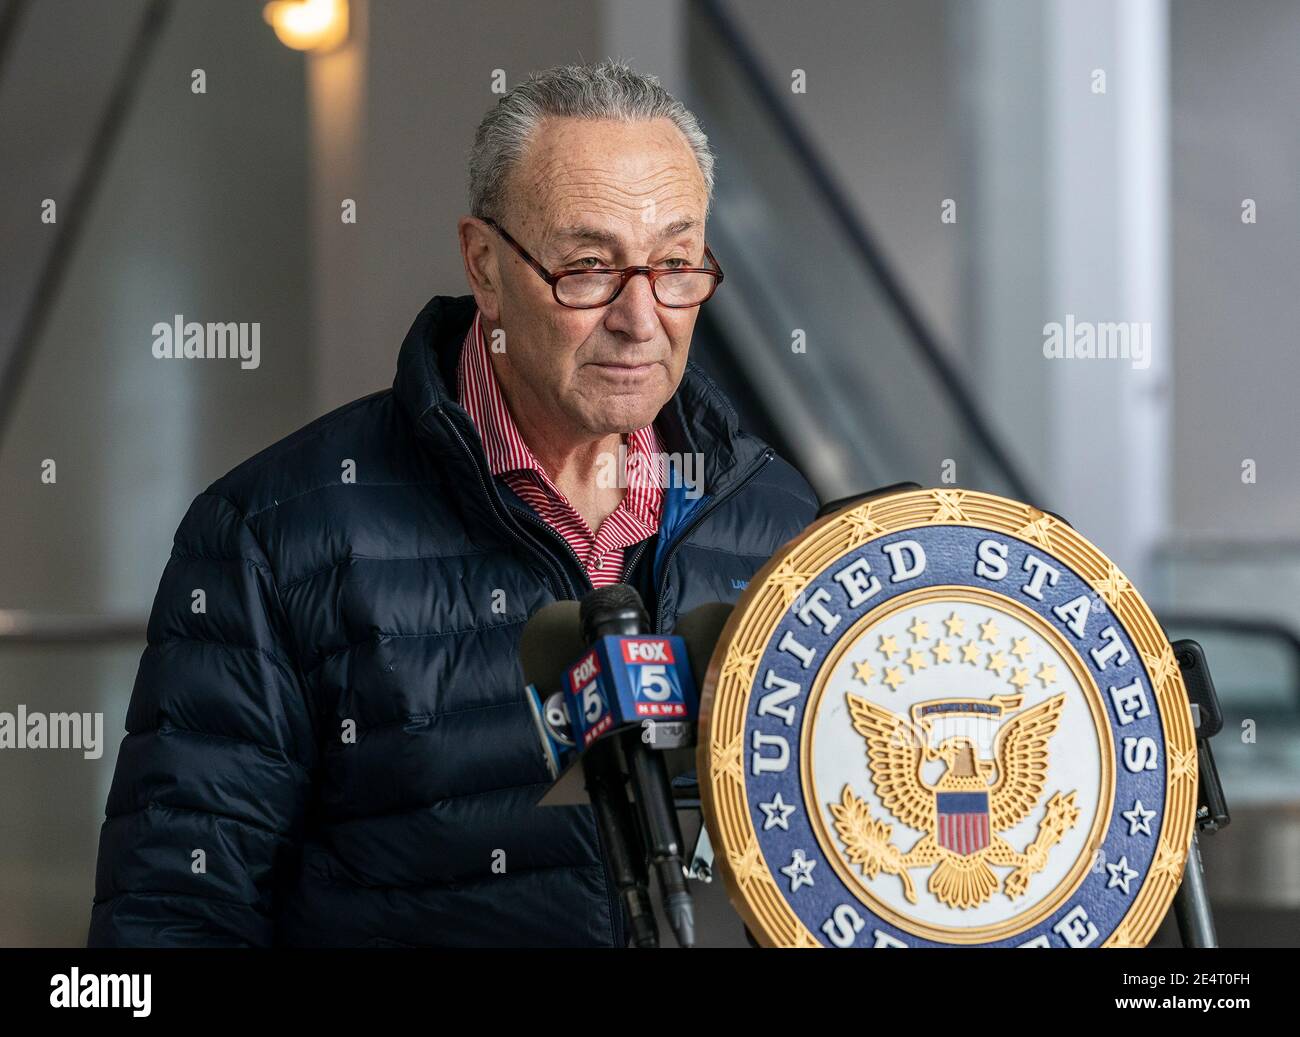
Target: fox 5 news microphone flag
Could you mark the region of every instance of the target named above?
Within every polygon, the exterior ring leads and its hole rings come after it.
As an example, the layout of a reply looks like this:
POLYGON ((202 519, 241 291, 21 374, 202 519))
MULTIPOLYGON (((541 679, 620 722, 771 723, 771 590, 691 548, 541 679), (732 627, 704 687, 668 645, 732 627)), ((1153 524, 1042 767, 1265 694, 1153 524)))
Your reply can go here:
POLYGON ((698 766, 704 815, 731 900, 757 940, 765 946, 891 947, 914 946, 1140 946, 1150 941, 1178 889, 1193 832, 1198 755, 1188 697, 1172 650, 1150 609, 1117 567, 1068 524, 1027 504, 977 492, 926 489, 874 498, 817 521, 774 556, 752 579, 723 630, 701 691, 698 766))
POLYGON ((586 650, 561 675, 562 688, 548 695, 531 683, 525 690, 552 779, 557 779, 569 772, 593 742, 611 732, 639 725, 653 733, 657 747, 667 749, 687 744, 690 733, 687 725, 697 714, 697 695, 683 640, 675 636, 645 635, 601 638, 597 644, 586 650))

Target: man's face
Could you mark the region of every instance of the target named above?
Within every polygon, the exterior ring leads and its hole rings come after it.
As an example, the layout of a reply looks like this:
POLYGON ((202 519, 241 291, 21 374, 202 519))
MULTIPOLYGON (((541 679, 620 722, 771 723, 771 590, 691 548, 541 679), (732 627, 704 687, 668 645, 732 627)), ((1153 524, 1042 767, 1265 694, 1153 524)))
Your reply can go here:
MULTIPOLYGON (((588 267, 708 265, 703 259, 706 188, 693 153, 678 129, 667 119, 631 122, 562 119, 545 122, 509 180, 510 211, 500 220, 502 227, 550 272, 588 267)), ((548 422, 575 434, 602 435, 629 432, 649 424, 675 391, 684 369, 698 308, 678 309, 659 306, 646 276, 633 277, 612 304, 594 309, 568 309, 555 302, 551 287, 492 231, 501 287, 498 322, 505 331, 505 351, 493 354, 494 365, 513 407, 530 407, 548 414, 548 422)))

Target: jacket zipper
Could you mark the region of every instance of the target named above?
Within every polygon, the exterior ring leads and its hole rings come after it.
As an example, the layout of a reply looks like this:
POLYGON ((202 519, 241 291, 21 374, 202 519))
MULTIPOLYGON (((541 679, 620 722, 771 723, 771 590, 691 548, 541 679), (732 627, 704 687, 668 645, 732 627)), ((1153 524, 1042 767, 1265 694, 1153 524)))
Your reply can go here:
MULTIPOLYGON (((604 866, 608 859, 603 835, 597 822, 595 828, 605 881, 606 893, 613 933, 613 941, 616 946, 626 948, 627 938, 622 904, 607 869, 604 866)), ((530 513, 507 503, 505 507, 520 518, 543 530, 545 536, 560 543, 573 560, 579 572, 583 574, 589 590, 594 587, 574 550, 568 542, 541 519, 530 513)))
POLYGON ((573 560, 579 572, 583 574, 589 588, 593 590, 594 586, 586 575, 583 565, 570 544, 564 538, 537 516, 507 503, 505 507, 513 514, 542 530, 545 537, 562 545, 565 550, 573 560))
POLYGON ((621 582, 626 583, 632 571, 646 548, 648 541, 640 543, 630 560, 625 566, 620 578, 621 582))
MULTIPOLYGON (((586 575, 586 571, 581 562, 569 543, 555 532, 551 527, 532 514, 507 504, 506 506, 516 515, 522 518, 544 530, 549 537, 562 545, 574 561, 579 571, 586 575)), ((619 581, 626 583, 628 578, 647 546, 648 540, 637 545, 636 549, 624 566, 619 581)), ((587 576, 588 589, 594 589, 594 585, 587 576)))
POLYGON ((733 496, 750 481, 752 480, 774 455, 774 449, 769 447, 756 464, 724 494, 717 497, 703 508, 678 535, 669 546, 664 558, 661 578, 656 591, 656 612, 654 629, 658 630, 662 629, 663 617, 662 603, 671 561, 673 556, 691 532, 701 524, 705 518, 723 502, 733 496))
MULTIPOLYGON (((484 476, 482 468, 473 452, 452 419, 439 406, 436 411, 453 433, 473 465, 494 514, 502 520, 502 524, 514 539, 542 560, 553 582, 558 598, 572 597, 564 594, 565 590, 572 590, 568 580, 561 571, 556 569, 552 562, 538 546, 529 542, 514 529, 510 522, 508 514, 499 514, 497 507, 499 498, 484 476)), ((502 502, 502 508, 510 508, 502 502)))
MULTIPOLYGON (((549 536, 560 541, 573 559, 579 572, 586 575, 580 561, 570 545, 545 523, 528 513, 501 502, 506 514, 500 516, 503 524, 512 537, 542 558, 551 574, 558 577, 555 587, 558 600, 565 589, 573 591, 567 577, 560 570, 556 570, 541 548, 527 541, 510 525, 508 513, 513 512, 544 529, 549 536)), ((615 946, 626 947, 627 942, 622 905, 615 892, 605 865, 608 858, 598 824, 596 830, 602 870, 604 874, 607 898, 615 946)), ((450 428, 474 467, 494 514, 497 515, 497 496, 485 478, 476 456, 448 414, 437 408, 438 414, 450 428)))

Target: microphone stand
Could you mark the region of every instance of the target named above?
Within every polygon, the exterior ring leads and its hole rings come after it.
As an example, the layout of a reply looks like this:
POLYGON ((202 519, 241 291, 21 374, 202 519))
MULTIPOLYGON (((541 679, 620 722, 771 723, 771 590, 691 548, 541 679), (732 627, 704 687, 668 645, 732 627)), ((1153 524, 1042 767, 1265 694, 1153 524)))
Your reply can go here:
POLYGON ((1199 832, 1211 834, 1230 824, 1230 816, 1209 741, 1222 728, 1223 718, 1202 648, 1195 640, 1185 639, 1171 644, 1188 692, 1197 738, 1198 762, 1198 797, 1194 828, 1182 882, 1175 896, 1173 907, 1183 946, 1189 948, 1218 947, 1217 937, 1207 891, 1199 844, 1199 832))
POLYGON ((638 948, 659 948, 659 934, 651 903, 645 853, 637 827, 634 823, 614 744, 602 741, 593 746, 583 764, 587 790, 600 832, 613 880, 632 930, 632 945, 638 948))

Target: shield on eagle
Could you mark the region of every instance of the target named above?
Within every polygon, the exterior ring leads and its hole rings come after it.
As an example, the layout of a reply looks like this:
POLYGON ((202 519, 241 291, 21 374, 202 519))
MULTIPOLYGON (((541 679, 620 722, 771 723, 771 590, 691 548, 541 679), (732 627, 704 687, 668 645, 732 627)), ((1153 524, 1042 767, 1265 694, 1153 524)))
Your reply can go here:
POLYGON ((939 845, 963 856, 969 856, 989 846, 989 823, 988 794, 984 792, 937 792, 936 797, 939 845))

